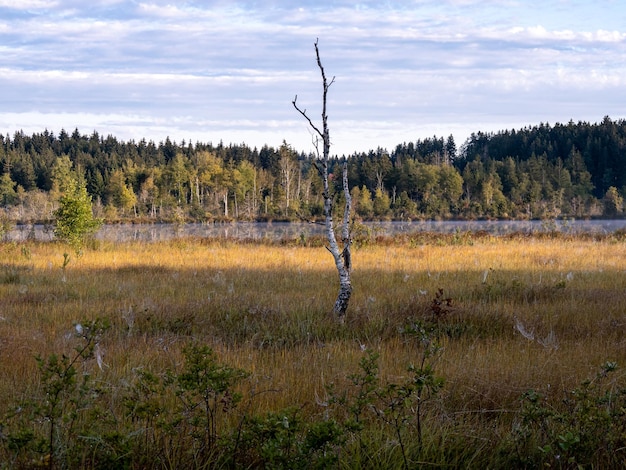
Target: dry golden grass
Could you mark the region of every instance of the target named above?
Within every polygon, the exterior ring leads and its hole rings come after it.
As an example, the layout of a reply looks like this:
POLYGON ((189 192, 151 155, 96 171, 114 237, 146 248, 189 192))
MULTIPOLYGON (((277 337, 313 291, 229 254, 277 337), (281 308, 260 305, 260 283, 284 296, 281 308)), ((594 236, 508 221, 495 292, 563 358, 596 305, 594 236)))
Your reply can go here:
POLYGON ((481 237, 469 243, 447 245, 399 243, 374 244, 357 249, 354 254, 354 292, 346 325, 337 325, 329 315, 337 290, 336 272, 326 248, 186 240, 148 244, 136 243, 104 243, 62 268, 64 247, 54 243, 1 244, 0 252, 0 402, 4 405, 26 395, 38 380, 34 355, 71 350, 73 325, 87 319, 108 318, 112 325, 103 342, 105 368, 99 378, 112 384, 125 378, 135 366, 161 370, 180 362, 180 348, 192 339, 212 346, 223 362, 249 371, 256 390, 268 390, 255 400, 260 411, 307 403, 312 405, 324 397, 324 386, 356 371, 363 347, 381 352, 381 376, 402 377, 408 365, 419 358, 419 347, 398 332, 409 321, 432 318, 431 304, 439 288, 453 303, 443 320, 450 334, 442 339, 444 350, 435 370, 447 380, 443 395, 448 414, 516 409, 521 392, 532 388, 555 394, 573 388, 608 360, 626 364, 626 344, 623 333, 626 322, 626 244, 609 240, 512 238, 481 237), (533 334, 535 339, 527 339, 516 328, 517 323, 533 334))

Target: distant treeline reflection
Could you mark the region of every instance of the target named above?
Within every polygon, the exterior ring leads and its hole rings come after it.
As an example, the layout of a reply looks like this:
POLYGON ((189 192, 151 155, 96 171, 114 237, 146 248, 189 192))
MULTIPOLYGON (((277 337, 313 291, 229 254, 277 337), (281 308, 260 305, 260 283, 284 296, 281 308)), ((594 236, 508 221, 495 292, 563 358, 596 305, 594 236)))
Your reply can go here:
MULTIPOLYGON (((255 223, 240 222, 236 223, 202 224, 198 223, 186 224, 123 224, 105 225, 96 234, 97 239, 109 241, 159 241, 185 237, 236 239, 239 240, 270 240, 293 239, 324 235, 324 226, 319 224, 278 222, 270 223, 261 222, 255 223)), ((420 221, 370 222, 360 223, 357 227, 356 233, 386 236, 424 232, 440 233, 473 232, 481 231, 495 234, 557 232, 578 234, 583 233, 609 234, 619 230, 626 230, 626 220, 534 220, 532 221, 420 221)), ((31 239, 42 241, 51 240, 55 237, 52 228, 44 225, 21 225, 6 233, 6 239, 13 241, 21 241, 31 239)))

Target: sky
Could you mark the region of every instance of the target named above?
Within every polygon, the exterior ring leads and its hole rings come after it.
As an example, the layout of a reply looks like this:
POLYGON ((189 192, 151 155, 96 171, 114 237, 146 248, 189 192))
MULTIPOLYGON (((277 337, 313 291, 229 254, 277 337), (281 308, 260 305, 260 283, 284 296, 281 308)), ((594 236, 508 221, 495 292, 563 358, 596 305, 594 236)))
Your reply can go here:
POLYGON ((607 115, 615 120, 626 118, 626 3, 622 0, 440 0, 382 1, 311 0, 297 1, 263 0, 233 1, 113 0, 0 0, 0 133, 78 130, 84 134, 114 135, 117 139, 212 143, 280 146, 284 140, 297 151, 315 152, 312 130, 291 104, 293 99, 321 127, 322 84, 313 46, 317 40, 326 75, 334 80, 328 92, 328 117, 332 154, 348 155, 381 147, 392 151, 397 144, 428 138, 454 136, 458 148, 474 132, 495 132, 546 123, 599 122, 607 115))

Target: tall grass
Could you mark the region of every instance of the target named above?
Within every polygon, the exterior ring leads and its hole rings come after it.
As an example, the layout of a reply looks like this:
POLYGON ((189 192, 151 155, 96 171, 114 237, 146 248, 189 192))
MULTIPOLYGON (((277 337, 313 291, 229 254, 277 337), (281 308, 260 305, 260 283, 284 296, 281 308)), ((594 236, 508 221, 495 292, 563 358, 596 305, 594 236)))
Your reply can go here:
MULTIPOLYGON (((524 451, 534 456, 511 460, 512 448, 522 448, 520 437, 512 432, 522 423, 523 394, 531 389, 540 393, 554 409, 607 361, 626 364, 623 333, 626 322, 626 244, 614 238, 463 236, 381 240, 358 244, 354 254, 353 295, 346 325, 338 325, 330 314, 338 286, 332 259, 318 242, 303 247, 299 241, 271 244, 191 239, 152 243, 102 243, 63 266, 64 246, 54 243, 0 244, 0 408, 8 416, 16 405, 41 392, 41 371, 33 357, 67 352, 76 347, 74 324, 104 318, 112 325, 99 342, 103 369, 85 363, 106 398, 106 406, 118 421, 110 426, 122 432, 122 397, 141 369, 159 375, 180 369, 185 362, 183 348, 191 343, 209 346, 223 363, 251 374, 236 386, 244 397, 246 416, 264 416, 296 407, 305 421, 332 418, 330 389, 349 390, 348 375, 361 373, 358 365, 367 352, 377 352, 380 383, 402 384, 408 379, 407 367, 418 362, 423 347, 404 333, 408 325, 423 324, 443 349, 433 368, 446 384, 425 410, 424 440, 419 449, 414 440, 402 456, 388 426, 372 417, 358 439, 369 444, 361 447, 354 434, 345 434, 338 465, 345 468, 402 466, 404 456, 414 465, 429 463, 478 467, 558 461, 557 451, 534 455, 539 445, 524 451), (437 298, 446 300, 442 310, 435 309, 437 298)), ((231 428, 241 426, 238 413, 225 418, 231 428)), ((143 465, 156 466, 144 448, 143 465)), ((624 373, 617 369, 615 382, 623 385, 624 373)), ((5 417, 7 429, 14 422, 5 417)))

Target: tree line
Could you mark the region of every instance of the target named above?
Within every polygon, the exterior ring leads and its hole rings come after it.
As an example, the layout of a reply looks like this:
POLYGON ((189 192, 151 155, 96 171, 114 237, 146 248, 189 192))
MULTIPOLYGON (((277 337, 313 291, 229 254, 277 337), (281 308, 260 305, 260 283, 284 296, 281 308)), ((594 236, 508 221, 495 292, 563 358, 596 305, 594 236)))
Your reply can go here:
MULTIPOLYGON (((158 144, 152 141, 122 141, 110 135, 82 134, 76 129, 71 134, 62 129, 58 135, 48 131, 26 135, 20 131, 11 136, 0 136, 0 204, 5 218, 26 222, 49 221, 69 180, 84 187, 91 198, 96 216, 108 221, 127 220, 149 221, 272 220, 308 220, 323 217, 323 183, 318 172, 316 155, 296 151, 286 141, 279 147, 251 148, 244 144, 174 142, 167 138, 158 144)), ((473 134, 458 149, 453 137, 435 137, 400 144, 390 151, 384 148, 330 158, 329 176, 334 196, 341 204, 341 168, 347 161, 349 184, 355 215, 365 220, 396 219, 615 217, 622 213, 626 191, 626 121, 606 118, 600 123, 542 124, 517 130, 473 134)))

